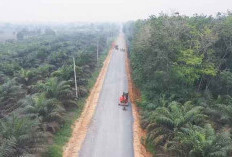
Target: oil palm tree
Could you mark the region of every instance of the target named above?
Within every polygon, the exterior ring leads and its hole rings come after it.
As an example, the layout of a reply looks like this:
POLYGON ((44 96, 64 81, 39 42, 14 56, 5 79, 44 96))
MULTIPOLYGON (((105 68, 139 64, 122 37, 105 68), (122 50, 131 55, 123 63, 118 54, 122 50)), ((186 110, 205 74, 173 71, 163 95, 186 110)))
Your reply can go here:
POLYGON ((65 65, 63 66, 57 70, 52 73, 52 77, 53 76, 66 80, 70 80, 73 76, 73 69, 72 65, 66 66, 68 65, 65 65))
POLYGON ((0 84, 2 84, 8 79, 7 75, 5 75, 1 70, 0 73, 0 84))
POLYGON ((42 131, 39 127, 40 122, 36 119, 32 120, 26 117, 22 117, 14 114, 4 119, 0 119, 0 156, 7 157, 16 156, 14 157, 24 156, 26 155, 35 153, 40 151, 44 149, 44 145, 43 144, 46 140, 46 133, 42 131))
POLYGON ((232 144, 230 136, 228 132, 216 133, 215 131, 210 124, 206 124, 204 128, 202 128, 198 126, 191 126, 187 128, 185 128, 178 132, 173 140, 169 144, 169 150, 174 152, 179 156, 201 157, 225 157, 229 156, 229 153, 232 149, 232 144))
POLYGON ((20 98, 24 96, 25 92, 22 88, 21 85, 17 84, 18 83, 14 80, 16 79, 11 79, 13 80, 9 80, 1 86, 0 87, 0 111, 1 111, 5 114, 7 114, 11 112, 17 108, 18 108, 18 106, 17 102, 20 98))
POLYGON ((214 109, 217 109, 217 111, 221 116, 221 120, 230 125, 231 127, 232 125, 232 105, 218 104, 217 103, 214 107, 214 109))
POLYGON ((228 95, 221 97, 220 95, 218 98, 212 106, 207 106, 206 112, 211 118, 214 122, 218 122, 217 123, 220 128, 220 125, 228 124, 228 125, 232 126, 232 97, 228 95))
POLYGON ((46 130, 51 130, 49 131, 55 132, 59 127, 59 123, 60 125, 63 121, 63 115, 65 111, 61 103, 61 102, 54 98, 52 99, 48 99, 45 97, 45 93, 41 93, 33 96, 26 96, 26 98, 20 101, 23 105, 24 109, 24 113, 33 118, 34 119, 39 118, 43 124, 43 128, 46 130))
POLYGON ((38 75, 37 77, 35 69, 27 70, 22 68, 17 74, 16 77, 17 83, 18 81, 21 85, 22 83, 22 88, 26 90, 28 92, 26 93, 31 93, 32 86, 31 85, 35 80, 36 82, 38 75))
POLYGON ((30 82, 30 81, 34 75, 33 73, 34 72, 30 70, 26 70, 22 68, 19 72, 19 77, 18 78, 20 83, 25 84, 23 85, 28 86, 30 82))
POLYGON ((67 97, 68 97, 68 95, 72 93, 71 88, 68 81, 59 81, 57 77, 53 77, 49 79, 48 79, 42 87, 43 91, 45 92, 47 97, 50 98, 58 98, 56 99, 61 100, 67 97))
POLYGON ((159 107, 151 114, 149 118, 149 122, 146 127, 146 128, 148 132, 147 141, 148 141, 157 146, 158 145, 165 146, 164 149, 166 146, 167 142, 173 139, 176 132, 177 132, 190 123, 199 123, 200 119, 201 121, 203 117, 205 117, 202 113, 202 107, 198 106, 194 106, 190 103, 192 102, 187 102, 183 105, 176 102, 172 102, 168 107, 159 107))
POLYGON ((40 87, 41 91, 45 92, 46 97, 49 99, 53 99, 54 98, 60 101, 65 107, 70 106, 76 106, 76 102, 74 100, 74 94, 71 89, 69 81, 59 81, 57 77, 53 77, 49 79, 45 83, 40 85, 40 87))

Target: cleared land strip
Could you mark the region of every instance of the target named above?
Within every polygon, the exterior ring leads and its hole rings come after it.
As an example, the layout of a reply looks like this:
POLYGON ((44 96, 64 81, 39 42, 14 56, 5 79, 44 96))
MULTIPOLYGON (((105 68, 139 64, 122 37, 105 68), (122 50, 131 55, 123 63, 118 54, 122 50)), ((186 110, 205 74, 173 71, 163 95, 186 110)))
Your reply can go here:
POLYGON ((94 114, 95 109, 98 102, 100 92, 102 88, 104 81, 105 76, 107 72, 108 66, 109 65, 113 50, 111 49, 109 53, 104 62, 103 66, 96 82, 86 102, 85 106, 81 115, 79 119, 74 123, 72 135, 68 143, 65 145, 63 153, 63 157, 77 157, 80 150, 83 142, 85 138, 88 128, 89 125, 94 114))
POLYGON ((125 48, 125 44, 123 41, 123 36, 121 32, 119 37, 115 44, 119 48, 114 50, 107 72, 98 103, 94 116, 90 125, 85 139, 79 154, 80 157, 134 157, 133 144, 133 120, 131 106, 130 104, 127 108, 126 111, 121 108, 123 107, 118 105, 119 99, 123 92, 128 92, 128 83, 125 62, 126 53, 123 51, 125 48))
MULTIPOLYGON (((132 112, 134 121, 133 126, 133 141, 134 153, 134 157, 151 157, 152 155, 147 151, 145 147, 142 143, 141 141, 141 137, 145 137, 146 136, 146 132, 142 130, 141 126, 140 125, 140 117, 138 109, 136 102, 140 100, 141 98, 141 96, 139 90, 136 88, 132 78, 132 73, 130 65, 130 61, 127 51, 128 53, 127 46, 126 49, 126 69, 127 73, 128 85, 129 96, 131 101, 132 107, 132 112)), ((125 44, 126 45, 125 37, 123 37, 125 44)))

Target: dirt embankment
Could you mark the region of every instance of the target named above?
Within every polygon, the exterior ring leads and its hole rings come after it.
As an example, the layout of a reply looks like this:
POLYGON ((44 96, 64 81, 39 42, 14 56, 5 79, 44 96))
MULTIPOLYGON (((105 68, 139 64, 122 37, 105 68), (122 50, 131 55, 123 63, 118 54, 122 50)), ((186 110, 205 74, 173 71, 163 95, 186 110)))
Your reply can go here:
POLYGON ((81 148, 82 144, 83 143, 87 133, 88 127, 94 114, 98 101, 99 97, 104 81, 105 76, 107 72, 108 66, 109 65, 112 54, 113 49, 112 47, 106 59, 100 72, 96 82, 86 102, 85 106, 81 115, 79 119, 74 123, 73 128, 72 136, 71 137, 67 144, 65 145, 63 153, 63 157, 77 157, 81 148))
MULTIPOLYGON (((128 48, 126 45, 126 56, 127 54, 126 61, 126 67, 128 80, 129 96, 131 101, 132 107, 132 112, 134 120, 133 129, 133 141, 134 153, 134 157, 149 157, 153 156, 148 152, 145 147, 141 142, 141 137, 146 137, 146 133, 140 126, 140 119, 139 110, 136 103, 137 102, 141 100, 141 96, 140 91, 136 87, 133 81, 132 77, 132 73, 130 64, 130 60, 127 51, 128 53, 128 48)), ((126 42, 125 39, 124 37, 124 42, 126 42)))

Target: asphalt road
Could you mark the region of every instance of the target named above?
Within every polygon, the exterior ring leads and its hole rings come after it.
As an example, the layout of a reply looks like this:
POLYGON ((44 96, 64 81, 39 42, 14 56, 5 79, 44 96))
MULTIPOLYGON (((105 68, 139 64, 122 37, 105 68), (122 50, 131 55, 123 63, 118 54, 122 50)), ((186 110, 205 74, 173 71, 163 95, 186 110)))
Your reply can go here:
MULTIPOLYGON (((127 107, 126 111, 122 110, 122 106, 118 106, 119 98, 123 91, 128 91, 128 85, 126 73, 125 60, 126 55, 125 52, 118 50, 114 50, 108 69, 104 83, 102 89, 97 107, 94 116, 90 125, 85 139, 82 147, 79 154, 80 157, 133 157, 133 133, 132 129, 133 121, 131 106, 127 107)), ((117 42, 119 48, 126 48, 121 38, 117 42)))

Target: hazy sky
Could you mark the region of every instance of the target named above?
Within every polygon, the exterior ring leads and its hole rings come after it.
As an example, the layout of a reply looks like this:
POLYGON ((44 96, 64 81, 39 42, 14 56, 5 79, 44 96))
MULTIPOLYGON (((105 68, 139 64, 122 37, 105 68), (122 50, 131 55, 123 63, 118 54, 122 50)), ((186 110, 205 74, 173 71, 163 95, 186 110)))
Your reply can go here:
POLYGON ((153 14, 157 14, 162 11, 165 13, 169 13, 174 11, 178 11, 182 14, 189 15, 196 13, 200 14, 202 13, 207 15, 212 14, 214 15, 218 12, 225 12, 228 10, 232 10, 232 0, 0 0, 0 21, 7 22, 50 22, 59 22, 94 21, 121 21, 132 20, 140 18, 146 18, 153 14))

